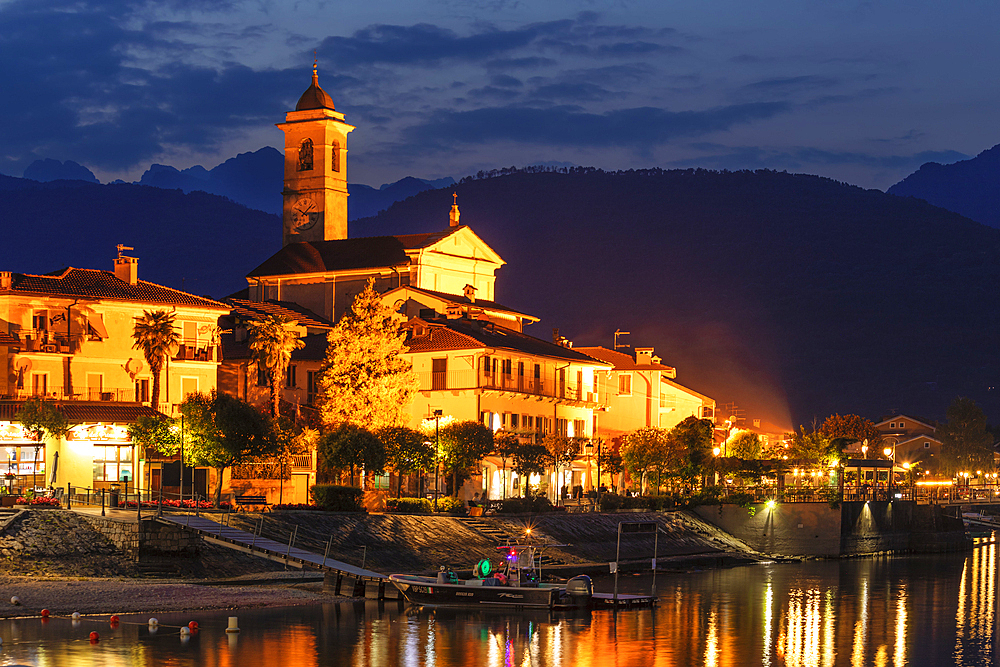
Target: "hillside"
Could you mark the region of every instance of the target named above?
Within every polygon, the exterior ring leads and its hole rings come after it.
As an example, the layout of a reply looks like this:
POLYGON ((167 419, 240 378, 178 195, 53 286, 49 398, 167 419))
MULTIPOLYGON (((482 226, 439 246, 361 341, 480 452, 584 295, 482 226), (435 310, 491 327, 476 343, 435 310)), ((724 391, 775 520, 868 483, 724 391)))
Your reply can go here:
MULTIPOLYGON (((463 219, 509 263, 499 273, 496 300, 544 318, 527 331, 547 339, 555 326, 578 345, 611 345, 614 329, 633 332, 622 340, 637 346, 654 346, 665 362, 678 367, 678 381, 721 401, 737 401, 748 416, 796 426, 836 412, 855 412, 875 419, 894 410, 942 418, 949 402, 958 394, 975 398, 995 422, 1000 416, 996 394, 1000 296, 994 287, 1000 252, 1000 232, 916 199, 904 199, 812 176, 762 171, 729 173, 690 171, 523 173, 463 182, 457 187, 463 219)), ((380 216, 352 223, 351 236, 425 231, 446 226, 451 197, 451 189, 427 192, 395 205, 380 216)))
POLYGON ((935 163, 926 163, 908 177, 889 188, 888 192, 895 195, 917 197, 937 206, 959 213, 973 220, 1000 229, 1000 144, 981 153, 974 158, 946 165, 935 163))

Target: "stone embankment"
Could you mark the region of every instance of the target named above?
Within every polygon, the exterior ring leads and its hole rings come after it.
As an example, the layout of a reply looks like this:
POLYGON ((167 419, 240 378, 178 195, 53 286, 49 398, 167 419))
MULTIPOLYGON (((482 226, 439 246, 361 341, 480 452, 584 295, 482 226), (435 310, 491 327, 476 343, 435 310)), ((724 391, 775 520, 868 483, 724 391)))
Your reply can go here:
MULTIPOLYGON (((552 545, 544 550, 546 566, 581 566, 591 563, 606 563, 615 559, 618 522, 655 521, 660 528, 658 551, 662 563, 701 556, 718 562, 728 555, 748 559, 756 558, 757 554, 721 530, 686 512, 657 513, 585 514, 554 513, 530 516, 473 518, 418 515, 360 515, 307 512, 276 512, 263 515, 232 515, 229 523, 249 531, 260 528, 264 536, 285 544, 297 525, 295 546, 324 554, 329 544, 329 557, 356 565, 384 573, 433 571, 443 564, 458 569, 468 569, 481 558, 497 558, 497 547, 516 540, 552 545)), ((653 535, 627 535, 622 538, 621 561, 648 559, 653 556, 653 535)))

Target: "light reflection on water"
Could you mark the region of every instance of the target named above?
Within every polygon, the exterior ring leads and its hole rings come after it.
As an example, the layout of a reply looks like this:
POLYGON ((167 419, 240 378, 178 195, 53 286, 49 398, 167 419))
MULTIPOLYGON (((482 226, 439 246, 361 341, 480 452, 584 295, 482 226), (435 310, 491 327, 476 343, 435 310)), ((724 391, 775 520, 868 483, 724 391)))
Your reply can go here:
MULTIPOLYGON (((112 631, 103 619, 87 619, 76 627, 67 619, 26 619, 0 622, 0 665, 98 666, 256 667, 330 665, 525 667, 557 665, 580 667, 630 666, 801 667, 850 665, 909 666, 993 664, 996 648, 997 545, 993 542, 968 554, 764 565, 660 576, 661 605, 656 609, 610 613, 555 614, 406 609, 391 601, 260 610, 158 614, 162 624, 180 625, 197 618, 203 629, 185 644, 174 628, 164 627, 150 636, 143 617, 122 617, 129 622, 112 631), (238 614, 242 633, 234 638, 224 633, 229 614, 238 614), (102 634, 96 647, 86 639, 92 629, 102 634)), ((649 577, 625 577, 621 585, 624 592, 648 591, 649 577)))

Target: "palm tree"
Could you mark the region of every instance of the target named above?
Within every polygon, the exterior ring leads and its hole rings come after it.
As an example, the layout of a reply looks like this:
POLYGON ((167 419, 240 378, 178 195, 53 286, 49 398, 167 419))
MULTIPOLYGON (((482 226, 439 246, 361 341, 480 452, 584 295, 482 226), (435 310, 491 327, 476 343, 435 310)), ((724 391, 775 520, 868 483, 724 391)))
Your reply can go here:
POLYGON ((175 320, 175 314, 160 309, 159 311, 144 311, 143 316, 136 319, 132 336, 134 340, 133 348, 141 351, 149 367, 153 377, 151 404, 154 409, 158 409, 158 405, 160 389, 160 376, 165 360, 171 349, 180 343, 180 336, 174 328, 175 320))
POLYGON ((260 320, 249 322, 247 326, 249 347, 259 368, 267 369, 270 375, 270 387, 273 418, 279 417, 279 403, 281 388, 293 351, 304 347, 304 342, 298 338, 298 333, 290 327, 294 322, 282 316, 272 315, 260 320))

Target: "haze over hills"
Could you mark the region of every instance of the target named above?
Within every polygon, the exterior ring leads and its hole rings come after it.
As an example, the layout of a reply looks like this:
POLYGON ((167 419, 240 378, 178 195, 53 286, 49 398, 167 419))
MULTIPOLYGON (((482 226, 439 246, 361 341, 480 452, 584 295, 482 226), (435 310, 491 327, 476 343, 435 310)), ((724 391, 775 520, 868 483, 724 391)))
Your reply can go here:
MULTIPOLYGON (((720 400, 736 400, 748 413, 798 426, 837 412, 855 412, 875 419, 896 410, 942 420, 948 404, 957 394, 973 397, 995 421, 1000 415, 996 392, 1000 294, 993 288, 1000 259, 1000 232, 923 202, 866 190, 813 176, 768 172, 651 171, 614 174, 579 170, 574 173, 519 173, 458 184, 461 218, 509 262, 499 275, 496 300, 544 318, 528 331, 544 339, 554 326, 579 345, 611 344, 615 328, 633 332, 625 340, 636 346, 654 346, 666 363, 678 367, 678 381, 720 400)), ((351 236, 425 231, 446 226, 451 190, 421 193, 375 217, 351 225, 351 236)))
MULTIPOLYGON (((554 326, 577 344, 611 345, 615 328, 633 332, 622 342, 655 347, 666 363, 678 367, 678 381, 723 402, 736 401, 749 418, 762 418, 790 428, 836 412, 855 412, 875 419, 896 409, 927 418, 943 418, 946 407, 957 394, 975 398, 995 423, 1000 417, 997 387, 1000 295, 993 287, 1000 262, 1000 232, 919 200, 867 191, 818 177, 769 172, 656 171, 613 173, 573 169, 570 173, 518 173, 463 182, 452 188, 424 192, 349 226, 351 237, 445 229, 455 188, 465 222, 509 263, 498 273, 497 301, 543 318, 527 332, 548 339, 554 326)), ((41 183, 0 176, 0 216, 9 232, 0 259, 0 269, 36 273, 74 266, 110 269, 116 243, 134 246, 141 278, 196 293, 221 297, 245 286, 244 274, 280 248, 281 219, 210 194, 130 185, 94 185, 78 181, 41 183)))
MULTIPOLYGON (((179 189, 186 193, 201 191, 222 196, 250 208, 281 216, 284 166, 282 153, 270 146, 255 151, 240 154, 209 170, 199 165, 180 170, 169 165, 153 164, 144 173, 137 184, 167 189, 179 189)), ((425 190, 451 185, 455 180, 449 177, 433 180, 406 177, 396 182, 376 188, 362 184, 349 183, 348 217, 352 220, 377 214, 395 202, 425 190)), ((24 170, 24 178, 36 181, 79 180, 95 183, 99 182, 90 170, 72 161, 61 162, 53 159, 36 160, 24 170)))
POLYGON ((892 195, 917 197, 935 205, 961 214, 978 222, 1000 229, 1000 144, 984 151, 974 158, 945 165, 934 162, 924 164, 915 172, 887 190, 892 195))

